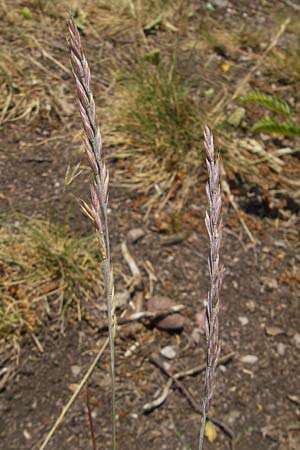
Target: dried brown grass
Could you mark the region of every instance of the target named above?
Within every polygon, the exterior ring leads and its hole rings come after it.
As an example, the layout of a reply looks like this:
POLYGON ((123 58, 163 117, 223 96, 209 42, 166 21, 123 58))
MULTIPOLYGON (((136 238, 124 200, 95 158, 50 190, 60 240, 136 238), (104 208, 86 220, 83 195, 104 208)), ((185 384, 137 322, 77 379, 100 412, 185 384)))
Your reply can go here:
POLYGON ((66 310, 71 306, 80 321, 87 301, 94 302, 103 295, 103 284, 98 272, 99 262, 94 239, 75 237, 69 228, 51 224, 44 220, 20 217, 1 223, 0 234, 0 339, 20 344, 22 332, 35 332, 49 316, 59 321, 63 320, 66 310))

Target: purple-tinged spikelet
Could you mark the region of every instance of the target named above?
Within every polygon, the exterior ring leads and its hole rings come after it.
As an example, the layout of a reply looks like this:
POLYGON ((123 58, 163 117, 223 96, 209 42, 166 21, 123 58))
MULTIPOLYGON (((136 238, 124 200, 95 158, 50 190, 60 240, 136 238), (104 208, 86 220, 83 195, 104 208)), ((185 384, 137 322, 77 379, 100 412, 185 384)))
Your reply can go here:
POLYGON ((115 435, 115 373, 114 350, 114 339, 116 324, 114 298, 113 273, 110 258, 110 250, 107 207, 108 201, 108 191, 109 175, 104 161, 102 157, 102 141, 99 127, 97 122, 95 104, 93 96, 90 87, 90 82, 91 78, 89 66, 81 43, 81 38, 74 21, 70 19, 69 26, 69 33, 68 40, 72 69, 75 80, 79 105, 79 109, 83 126, 83 139, 86 155, 93 174, 93 180, 91 183, 91 206, 83 201, 81 204, 81 209, 93 223, 96 229, 99 240, 103 271, 104 273, 105 295, 107 304, 110 351, 110 358, 112 389, 112 449, 116 448, 115 435))
POLYGON ((206 312, 206 330, 207 350, 206 369, 205 384, 203 402, 203 414, 200 433, 199 450, 202 450, 207 412, 210 406, 214 392, 215 382, 214 380, 220 352, 219 331, 219 299, 224 273, 224 268, 220 264, 219 257, 219 253, 222 235, 222 203, 220 183, 220 170, 219 157, 215 155, 213 136, 209 128, 205 126, 204 137, 204 145, 206 153, 206 161, 208 173, 208 181, 206 187, 206 191, 208 202, 208 208, 206 214, 205 221, 210 243, 210 252, 208 262, 210 281, 206 312))

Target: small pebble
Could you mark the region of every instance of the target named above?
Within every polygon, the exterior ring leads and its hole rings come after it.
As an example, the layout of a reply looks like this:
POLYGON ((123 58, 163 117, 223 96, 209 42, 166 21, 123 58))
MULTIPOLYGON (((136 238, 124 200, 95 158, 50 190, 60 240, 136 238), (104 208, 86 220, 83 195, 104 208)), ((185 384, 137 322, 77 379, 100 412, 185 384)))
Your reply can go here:
POLYGON ((240 412, 236 410, 232 410, 224 417, 225 421, 228 425, 233 426, 237 419, 239 419, 239 418, 241 414, 240 412))
POLYGON ((286 348, 286 345, 282 343, 278 343, 277 346, 277 352, 280 356, 284 356, 286 348))
POLYGON ((238 319, 242 326, 244 326, 248 324, 249 323, 249 319, 247 317, 243 316, 241 317, 238 318, 238 319))
POLYGON ((23 430, 23 434, 26 440, 31 440, 32 438, 31 434, 25 429, 23 430))
POLYGON ((167 359, 171 360, 175 358, 176 356, 176 352, 173 346, 167 346, 162 349, 161 348, 160 354, 167 359))
POLYGON ((249 312, 253 313, 254 312, 256 307, 256 303, 252 300, 251 300, 247 302, 246 305, 247 308, 249 312))
POLYGON ((238 289, 239 286, 236 280, 234 280, 233 279, 232 284, 235 289, 238 289))
POLYGON ((127 238, 130 243, 134 243, 140 239, 145 236, 145 231, 141 228, 136 228, 129 230, 129 232, 127 234, 127 238))
POLYGON ((126 358, 131 357, 135 351, 136 351, 140 344, 138 343, 140 342, 136 342, 127 349, 124 355, 125 357, 126 358))
POLYGON ((300 335, 299 333, 295 333, 292 339, 292 344, 294 345, 298 348, 300 348, 300 335))
MULTIPOLYGON (((170 314, 164 318, 155 322, 156 328, 167 331, 179 331, 183 329, 185 320, 183 316, 178 313, 173 313, 175 314, 170 314)), ((158 311, 170 308, 176 304, 170 298, 163 296, 154 296, 149 299, 146 304, 147 310, 151 312, 158 312, 158 311)))
POLYGON ((198 328, 199 332, 204 335, 205 335, 206 329, 206 309, 203 309, 203 310, 195 315, 196 321, 198 328))
POLYGON ((253 364, 257 363, 258 359, 258 357, 254 355, 247 355, 241 358, 241 362, 248 364, 253 364))
POLYGON ((216 7, 220 8, 224 8, 228 7, 229 1, 227 0, 211 0, 211 3, 216 7))
POLYGON ((281 334, 284 334, 284 330, 278 327, 274 327, 270 326, 271 327, 265 327, 265 331, 268 336, 277 336, 281 334))
POLYGON ((201 340, 201 333, 199 329, 200 328, 194 328, 192 332, 191 337, 193 341, 195 344, 199 344, 201 340))
POLYGON ((71 365, 71 371, 73 376, 76 377, 80 374, 81 370, 81 367, 77 365, 73 365, 72 367, 71 365))

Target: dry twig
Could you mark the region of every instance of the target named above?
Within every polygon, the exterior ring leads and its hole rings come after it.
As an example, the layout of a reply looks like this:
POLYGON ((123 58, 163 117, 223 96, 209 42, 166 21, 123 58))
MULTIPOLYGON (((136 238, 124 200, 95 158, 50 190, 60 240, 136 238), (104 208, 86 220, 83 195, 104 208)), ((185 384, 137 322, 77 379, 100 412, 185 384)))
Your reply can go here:
MULTIPOLYGON (((144 412, 148 413, 154 409, 159 406, 165 401, 172 386, 173 382, 177 385, 180 391, 185 395, 192 406, 198 413, 202 414, 202 410, 197 403, 188 390, 179 380, 180 379, 186 376, 190 376, 202 372, 206 369, 206 364, 199 365, 193 368, 173 374, 170 370, 166 369, 157 358, 152 356, 148 359, 152 362, 166 374, 170 378, 164 387, 162 394, 152 402, 144 405, 144 412)), ((220 428, 232 439, 234 438, 233 432, 227 425, 220 421, 210 416, 206 416, 209 420, 220 428)), ((229 362, 236 354, 232 352, 219 359, 218 364, 225 364, 229 362)))
MULTIPOLYGON (((183 394, 197 413, 202 414, 201 408, 196 401, 190 392, 179 380, 182 376, 183 372, 181 372, 174 374, 169 370, 161 364, 159 360, 153 356, 150 356, 149 360, 165 373, 170 379, 167 384, 166 389, 170 380, 174 382, 178 388, 183 394)), ((220 428, 233 440, 234 436, 233 431, 223 422, 208 415, 207 417, 209 420, 220 428)), ((223 364, 229 361, 234 356, 234 352, 227 354, 223 359, 223 362, 219 361, 219 364, 223 364)), ((206 368, 206 364, 198 367, 202 368, 202 372, 206 368)), ((186 371, 186 373, 190 374, 190 371, 186 371)), ((170 383, 171 388, 172 383, 170 383)))

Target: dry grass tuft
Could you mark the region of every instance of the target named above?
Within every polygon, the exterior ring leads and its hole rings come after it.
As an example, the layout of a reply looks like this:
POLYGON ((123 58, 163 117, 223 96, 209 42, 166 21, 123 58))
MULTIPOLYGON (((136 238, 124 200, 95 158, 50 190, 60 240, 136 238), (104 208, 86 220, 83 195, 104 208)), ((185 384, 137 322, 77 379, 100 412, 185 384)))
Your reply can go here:
POLYGON ((43 220, 23 218, 23 217, 11 224, 3 223, 0 229, 0 295, 2 301, 0 307, 0 340, 13 340, 18 341, 22 333, 27 331, 34 332, 47 316, 61 318, 71 304, 76 307, 78 318, 81 319, 81 309, 87 301, 96 301, 103 293, 101 277, 99 281, 99 258, 95 249, 97 245, 94 238, 86 237, 81 238, 75 237, 69 228, 55 225, 43 220))
POLYGON ((132 74, 128 80, 121 88, 121 101, 117 103, 118 107, 118 113, 116 120, 120 132, 125 136, 127 140, 131 139, 131 144, 136 148, 143 147, 146 152, 153 153, 160 160, 168 160, 171 169, 191 153, 196 157, 199 152, 199 145, 201 141, 201 118, 198 106, 186 84, 180 77, 176 70, 175 63, 167 64, 161 63, 156 67, 144 61, 133 68, 132 74))
POLYGON ((161 61, 157 66, 146 61, 146 52, 131 68, 130 74, 124 76, 124 81, 117 86, 115 94, 111 102, 111 108, 113 113, 110 117, 110 126, 105 131, 108 144, 113 147, 112 157, 119 159, 118 169, 115 173, 115 178, 122 185, 151 196, 150 204, 143 204, 147 209, 160 198, 160 205, 171 195, 175 188, 174 180, 182 179, 182 174, 188 171, 191 175, 197 173, 202 160, 201 151, 201 123, 203 123, 198 100, 192 93, 187 83, 182 79, 177 70, 175 61, 167 62, 161 61))

